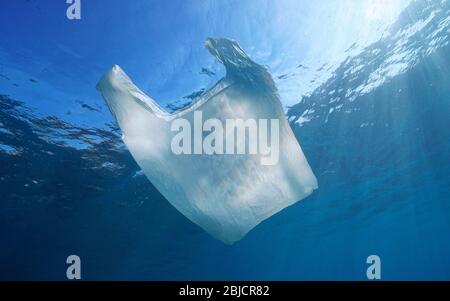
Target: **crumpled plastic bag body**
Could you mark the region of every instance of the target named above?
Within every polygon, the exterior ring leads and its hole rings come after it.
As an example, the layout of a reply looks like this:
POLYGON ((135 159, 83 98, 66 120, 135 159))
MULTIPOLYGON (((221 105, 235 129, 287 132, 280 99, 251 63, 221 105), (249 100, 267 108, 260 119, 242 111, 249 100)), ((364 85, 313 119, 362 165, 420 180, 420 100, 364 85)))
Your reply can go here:
POLYGON ((285 117, 273 80, 265 68, 251 61, 235 41, 224 39, 207 39, 206 44, 209 51, 226 67, 227 75, 208 91, 204 93, 189 106, 173 113, 168 113, 158 106, 154 101, 139 90, 119 67, 115 66, 102 77, 97 86, 117 120, 123 134, 123 140, 134 158, 150 181, 171 204, 186 217, 216 238, 228 244, 238 241, 257 225, 274 214, 311 194, 318 186, 317 181, 285 117), (261 164, 264 154, 175 154, 171 146, 175 132, 170 128, 175 119, 184 118, 194 125, 196 112, 201 112, 202 120, 217 119, 225 124, 227 119, 258 120, 279 120, 279 152, 276 164, 268 165, 261 164))

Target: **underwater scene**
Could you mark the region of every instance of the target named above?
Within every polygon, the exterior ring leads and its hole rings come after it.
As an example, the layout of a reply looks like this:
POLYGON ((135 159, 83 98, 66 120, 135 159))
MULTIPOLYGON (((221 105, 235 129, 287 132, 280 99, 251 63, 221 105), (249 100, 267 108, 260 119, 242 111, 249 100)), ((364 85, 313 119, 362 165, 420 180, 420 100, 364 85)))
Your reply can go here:
POLYGON ((376 258, 381 268, 378 280, 450 280, 450 0, 206 0, 129 0, 74 1, 2 0, 0 10, 0 280, 65 280, 69 255, 81 258, 82 280, 368 280, 369 258, 376 258), (180 116, 195 122, 201 107, 204 119, 222 121, 232 117, 276 120, 280 134, 276 165, 264 164, 261 157, 196 154, 186 157, 165 153, 170 147, 170 122, 180 116))

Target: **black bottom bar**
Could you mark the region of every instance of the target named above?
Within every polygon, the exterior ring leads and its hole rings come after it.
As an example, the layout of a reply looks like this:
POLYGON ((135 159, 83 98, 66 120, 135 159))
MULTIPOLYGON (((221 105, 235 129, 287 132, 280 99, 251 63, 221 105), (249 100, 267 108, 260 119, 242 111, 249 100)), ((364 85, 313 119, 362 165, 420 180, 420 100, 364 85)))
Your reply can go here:
POLYGON ((436 294, 440 290, 450 292, 450 282, 251 282, 207 282, 112 282, 68 281, 66 282, 0 282, 0 288, 3 294, 9 291, 16 296, 22 293, 33 294, 38 293, 51 294, 55 293, 61 296, 79 297, 86 297, 87 292, 90 297, 92 292, 97 293, 103 296, 111 294, 115 297, 121 297, 128 298, 133 295, 142 296, 144 300, 170 298, 205 300, 246 299, 250 298, 267 299, 293 298, 298 300, 316 298, 328 296, 348 296, 355 295, 363 298, 367 297, 386 296, 386 294, 401 292, 403 296, 408 293, 417 297, 417 293, 436 294))

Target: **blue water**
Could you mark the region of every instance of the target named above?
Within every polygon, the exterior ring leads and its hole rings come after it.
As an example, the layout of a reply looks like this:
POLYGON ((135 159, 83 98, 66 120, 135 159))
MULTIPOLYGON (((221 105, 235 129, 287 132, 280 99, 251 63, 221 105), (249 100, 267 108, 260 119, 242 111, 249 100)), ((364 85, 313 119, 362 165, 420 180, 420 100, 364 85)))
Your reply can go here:
POLYGON ((363 1, 356 1, 349 19, 332 20, 325 4, 339 7, 343 1, 319 2, 314 6, 308 1, 282 1, 277 5, 264 1, 256 9, 253 1, 230 1, 227 5, 208 2, 174 1, 170 4, 137 1, 124 7, 122 1, 83 2, 83 20, 70 21, 65 18, 66 1, 54 2, 54 6, 31 1, 1 2, 0 14, 0 279, 65 279, 67 255, 76 254, 82 259, 82 279, 196 280, 249 279, 281 280, 366 280, 366 258, 373 254, 381 256, 383 280, 450 280, 450 1, 403 1, 398 15, 388 17, 371 10, 366 32, 355 32, 363 1), (278 85, 288 119, 319 182, 319 189, 306 199, 284 210, 260 224, 243 239, 230 247, 215 240, 173 208, 146 179, 121 141, 120 131, 95 88, 96 81, 113 63, 121 64, 144 90, 169 108, 191 101, 189 95, 213 84, 224 73, 201 46, 205 36, 225 36, 235 38, 256 61, 268 65, 278 85), (322 41, 319 34, 306 34, 294 23, 298 21, 307 29, 325 33, 340 22, 344 30, 322 41), (315 51, 324 55, 317 61, 310 58, 315 51), (282 23, 283 6, 290 12, 282 23), (372 37, 363 43, 359 36, 372 37))

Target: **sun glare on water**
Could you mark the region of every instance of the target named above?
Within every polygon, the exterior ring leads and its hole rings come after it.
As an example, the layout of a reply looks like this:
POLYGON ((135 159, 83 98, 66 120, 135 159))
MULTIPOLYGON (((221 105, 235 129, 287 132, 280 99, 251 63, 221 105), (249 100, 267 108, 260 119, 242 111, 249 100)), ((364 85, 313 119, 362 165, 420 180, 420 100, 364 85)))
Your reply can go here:
POLYGON ((366 18, 370 21, 375 21, 391 23, 398 15, 399 10, 399 6, 404 6, 406 1, 392 0, 368 0, 366 6, 365 15, 366 13, 366 18))

